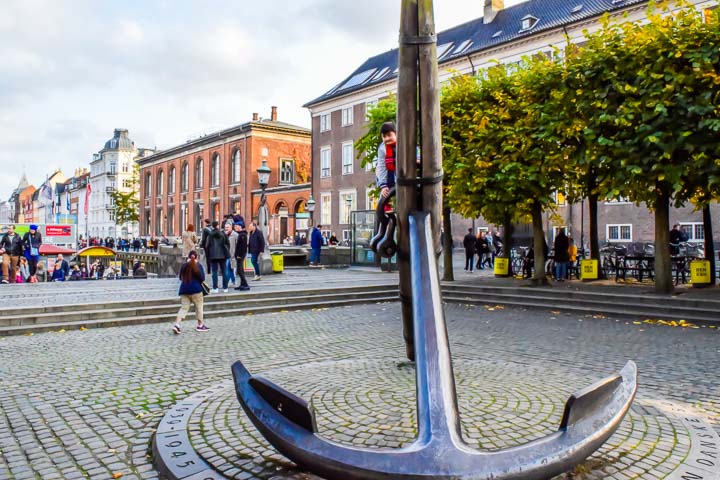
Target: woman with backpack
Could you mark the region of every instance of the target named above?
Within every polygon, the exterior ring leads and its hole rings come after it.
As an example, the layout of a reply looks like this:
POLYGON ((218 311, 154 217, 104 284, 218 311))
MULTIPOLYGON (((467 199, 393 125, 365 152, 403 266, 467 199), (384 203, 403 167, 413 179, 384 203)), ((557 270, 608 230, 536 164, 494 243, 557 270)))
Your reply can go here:
POLYGON ((195 312, 197 323, 195 330, 199 332, 206 332, 210 329, 204 324, 203 311, 204 294, 203 283, 205 279, 205 273, 203 268, 197 260, 198 256, 194 250, 189 253, 187 262, 182 265, 179 275, 181 282, 179 293, 181 300, 181 306, 172 329, 176 335, 181 333, 181 323, 189 312, 191 304, 195 306, 195 312))

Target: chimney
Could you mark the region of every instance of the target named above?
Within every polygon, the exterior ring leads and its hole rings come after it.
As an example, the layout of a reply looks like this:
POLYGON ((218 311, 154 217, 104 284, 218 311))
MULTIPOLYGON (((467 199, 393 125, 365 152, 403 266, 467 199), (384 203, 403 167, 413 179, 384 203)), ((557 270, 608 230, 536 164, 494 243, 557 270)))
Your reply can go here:
POLYGON ((277 122, 277 106, 272 106, 271 109, 271 121, 276 122, 277 122))
POLYGON ((253 113, 252 120, 253 121, 257 122, 258 120, 259 122, 259 114, 257 113, 253 113))
POLYGON ((504 0, 484 0, 484 6, 483 23, 488 24, 492 22, 496 16, 498 12, 504 9, 504 0))

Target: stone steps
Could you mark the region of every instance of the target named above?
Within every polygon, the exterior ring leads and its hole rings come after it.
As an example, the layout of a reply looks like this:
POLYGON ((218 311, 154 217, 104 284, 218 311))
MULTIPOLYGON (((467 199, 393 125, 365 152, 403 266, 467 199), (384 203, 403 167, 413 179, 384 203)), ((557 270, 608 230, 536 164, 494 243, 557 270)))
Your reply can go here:
POLYGON ((491 304, 509 305, 528 308, 551 309, 582 314, 598 314, 637 319, 685 320, 689 322, 720 322, 720 301, 712 300, 664 297, 656 295, 640 295, 629 293, 571 291, 564 289, 491 286, 480 286, 449 284, 443 284, 444 301, 476 305, 491 304))
MULTIPOLYGON (((5 312, 0 318, 0 336, 42 332, 63 329, 93 328, 148 323, 171 322, 176 316, 179 306, 178 296, 171 299, 136 302, 116 302, 99 307, 92 305, 76 306, 77 311, 58 314, 45 308, 14 309, 11 313, 5 312)), ((256 314, 292 310, 335 307, 397 300, 397 286, 382 285, 298 291, 212 295, 206 298, 204 308, 206 315, 215 318, 242 315, 250 313, 256 314)), ((192 311, 186 319, 195 319, 192 311)))

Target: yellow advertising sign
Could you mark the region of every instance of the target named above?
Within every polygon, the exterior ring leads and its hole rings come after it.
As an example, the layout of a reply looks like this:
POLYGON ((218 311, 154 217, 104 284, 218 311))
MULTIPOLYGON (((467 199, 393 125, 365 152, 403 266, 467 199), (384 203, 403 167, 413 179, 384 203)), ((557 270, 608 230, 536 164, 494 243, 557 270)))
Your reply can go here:
POLYGON ((598 260, 590 259, 584 259, 580 261, 581 265, 581 278, 583 281, 588 280, 597 280, 599 277, 598 269, 599 271, 599 264, 598 260))
POLYGON ((710 266, 710 262, 706 260, 697 260, 690 263, 691 283, 696 285, 701 284, 709 284, 711 281, 710 266))
POLYGON ((496 257, 494 263, 494 275, 499 276, 508 276, 509 268, 509 258, 504 258, 496 257))

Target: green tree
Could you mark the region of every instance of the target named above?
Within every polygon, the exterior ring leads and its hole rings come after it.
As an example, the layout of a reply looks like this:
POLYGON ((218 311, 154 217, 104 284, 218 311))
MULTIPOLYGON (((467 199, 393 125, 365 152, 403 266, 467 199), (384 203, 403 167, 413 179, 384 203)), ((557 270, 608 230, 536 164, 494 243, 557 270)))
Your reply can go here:
POLYGON ((550 109, 548 99, 557 93, 555 86, 559 82, 562 70, 560 64, 545 56, 524 59, 519 71, 500 66, 488 70, 487 78, 457 77, 443 90, 443 110, 444 168, 449 177, 447 191, 448 202, 454 210, 467 216, 481 215, 489 221, 505 225, 506 237, 512 220, 531 217, 533 225, 535 264, 534 282, 546 283, 544 268, 544 252, 545 236, 542 219, 542 212, 552 208, 555 202, 553 192, 565 190, 567 161, 558 132, 551 127, 547 119, 550 109))
POLYGON ((679 206, 689 201, 698 187, 706 191, 710 185, 699 186, 696 180, 707 174, 708 162, 694 162, 709 150, 717 150, 718 128, 717 117, 718 51, 717 26, 705 23, 702 14, 687 6, 669 16, 667 4, 657 9, 649 8, 647 24, 630 23, 612 24, 606 17, 601 30, 589 36, 589 42, 576 59, 569 60, 577 82, 586 86, 576 92, 578 107, 589 112, 585 133, 590 143, 590 158, 596 165, 607 166, 613 173, 613 184, 597 191, 609 197, 624 196, 639 204, 644 203, 655 213, 655 252, 656 290, 665 293, 673 291, 669 247, 669 211, 671 204, 679 206), (686 185, 690 177, 692 188, 686 185))
POLYGON ((118 189, 112 192, 111 196, 115 207, 115 222, 117 226, 130 225, 139 222, 139 210, 140 206, 139 195, 139 164, 134 164, 129 190, 123 192, 118 189))

